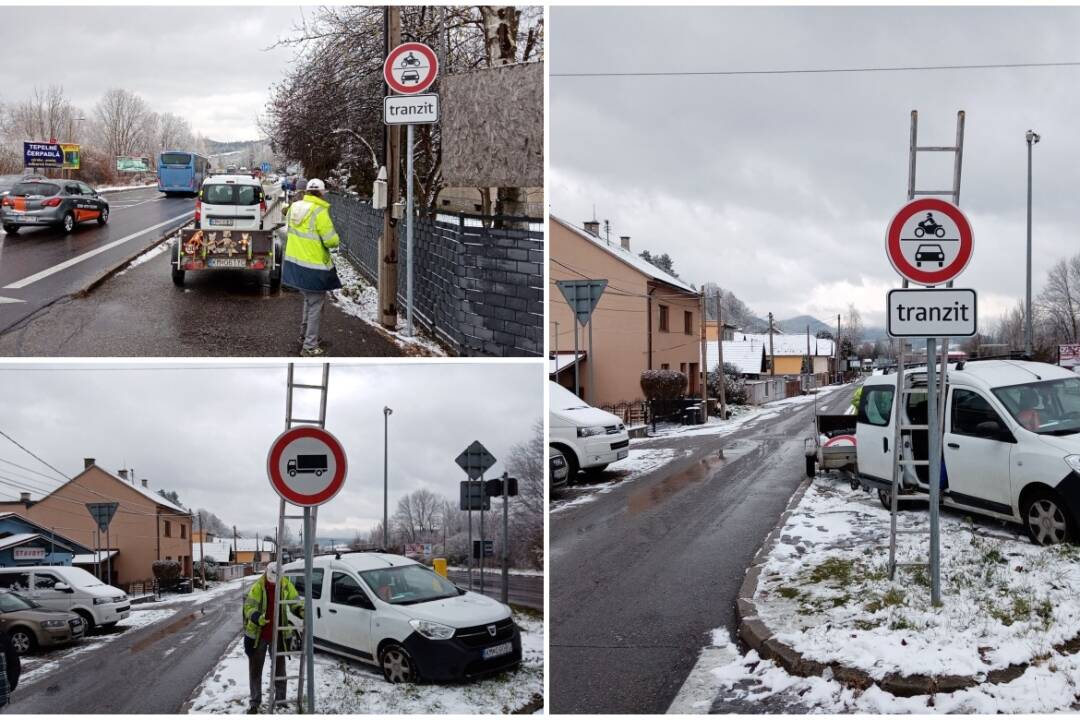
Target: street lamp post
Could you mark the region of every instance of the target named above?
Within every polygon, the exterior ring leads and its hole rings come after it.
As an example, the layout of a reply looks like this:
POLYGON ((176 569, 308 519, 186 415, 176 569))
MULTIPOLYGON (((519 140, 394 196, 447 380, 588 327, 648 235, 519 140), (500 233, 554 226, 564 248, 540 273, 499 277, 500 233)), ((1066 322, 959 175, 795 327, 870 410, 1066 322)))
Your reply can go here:
POLYGON ((384 416, 384 501, 383 524, 383 545, 382 549, 385 553, 389 548, 388 538, 388 419, 393 410, 386 405, 383 410, 384 416))
POLYGON ((1025 320, 1025 353, 1029 358, 1033 352, 1033 324, 1032 301, 1032 147, 1042 139, 1040 135, 1029 129, 1026 133, 1027 153, 1027 221, 1026 273, 1025 320))

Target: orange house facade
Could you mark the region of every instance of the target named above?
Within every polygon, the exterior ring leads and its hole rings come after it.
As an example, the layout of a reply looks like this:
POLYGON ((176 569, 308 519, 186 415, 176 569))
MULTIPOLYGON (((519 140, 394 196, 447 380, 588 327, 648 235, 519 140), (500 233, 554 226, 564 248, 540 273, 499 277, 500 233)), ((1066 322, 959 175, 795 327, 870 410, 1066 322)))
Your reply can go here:
POLYGON ((551 377, 573 392, 576 365, 582 397, 591 405, 602 406, 644 399, 640 384, 641 373, 648 369, 672 369, 688 374, 688 395, 699 396, 701 385, 701 296, 693 287, 637 256, 630 249, 630 237, 621 237, 617 243, 600 238, 598 223, 591 222, 579 227, 552 215, 549 225, 550 265, 550 296, 549 340, 551 377), (592 314, 592 350, 589 354, 588 329, 576 323, 570 308, 556 284, 558 280, 606 279, 609 283, 592 314), (578 333, 578 356, 574 355, 574 331, 578 333))
MULTIPOLYGON (((145 480, 138 483, 125 477, 127 472, 121 470, 121 476, 114 475, 97 466, 92 458, 86 458, 82 472, 52 492, 37 499, 24 492, 21 500, 0 502, 0 512, 15 512, 44 527, 52 528, 89 548, 99 550, 103 559, 112 550, 112 584, 126 589, 133 582, 151 581, 153 577, 152 564, 157 560, 174 560, 179 562, 183 576, 190 576, 192 571, 192 517, 187 511, 162 497, 148 487, 145 480), (107 535, 99 531, 85 504, 119 502, 107 535)), ((101 562, 100 572, 105 573, 106 562, 101 562)))

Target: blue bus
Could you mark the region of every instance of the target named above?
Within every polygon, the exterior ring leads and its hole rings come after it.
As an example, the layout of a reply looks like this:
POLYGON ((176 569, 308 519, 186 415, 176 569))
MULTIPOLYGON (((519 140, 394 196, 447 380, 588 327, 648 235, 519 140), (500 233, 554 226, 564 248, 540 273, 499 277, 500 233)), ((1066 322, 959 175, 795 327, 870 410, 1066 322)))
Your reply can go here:
POLYGON ((158 190, 168 196, 181 193, 195 195, 199 192, 201 185, 209 170, 209 160, 205 157, 189 151, 175 151, 171 150, 160 153, 158 160, 158 190))

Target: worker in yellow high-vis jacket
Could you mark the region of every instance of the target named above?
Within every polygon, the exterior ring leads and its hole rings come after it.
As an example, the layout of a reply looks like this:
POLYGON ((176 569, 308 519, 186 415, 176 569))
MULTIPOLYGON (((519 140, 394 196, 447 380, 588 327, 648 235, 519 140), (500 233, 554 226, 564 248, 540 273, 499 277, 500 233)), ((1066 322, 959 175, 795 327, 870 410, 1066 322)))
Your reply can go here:
POLYGON ((307 182, 304 197, 290 205, 286 215, 287 240, 282 270, 282 283, 301 292, 303 296, 303 307, 301 329, 302 341, 301 356, 317 356, 326 354, 319 341, 319 331, 326 293, 342 287, 329 251, 339 246, 339 238, 331 220, 328 201, 324 199, 325 185, 321 179, 312 179, 307 182))

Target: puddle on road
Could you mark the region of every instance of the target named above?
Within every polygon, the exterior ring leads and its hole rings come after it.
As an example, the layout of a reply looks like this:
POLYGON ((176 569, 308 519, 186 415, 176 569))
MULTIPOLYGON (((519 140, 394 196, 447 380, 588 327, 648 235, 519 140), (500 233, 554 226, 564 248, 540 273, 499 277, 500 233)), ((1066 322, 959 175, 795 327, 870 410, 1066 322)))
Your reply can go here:
POLYGON ((143 651, 160 640, 168 636, 176 633, 185 628, 203 614, 201 613, 192 612, 162 628, 157 630, 134 643, 130 648, 130 652, 134 653, 143 651))
POLYGON ((743 440, 737 440, 698 460, 682 471, 668 477, 652 486, 633 493, 628 497, 628 510, 632 513, 642 512, 656 506, 691 485, 699 483, 709 478, 723 465, 751 452, 759 443, 743 440))

